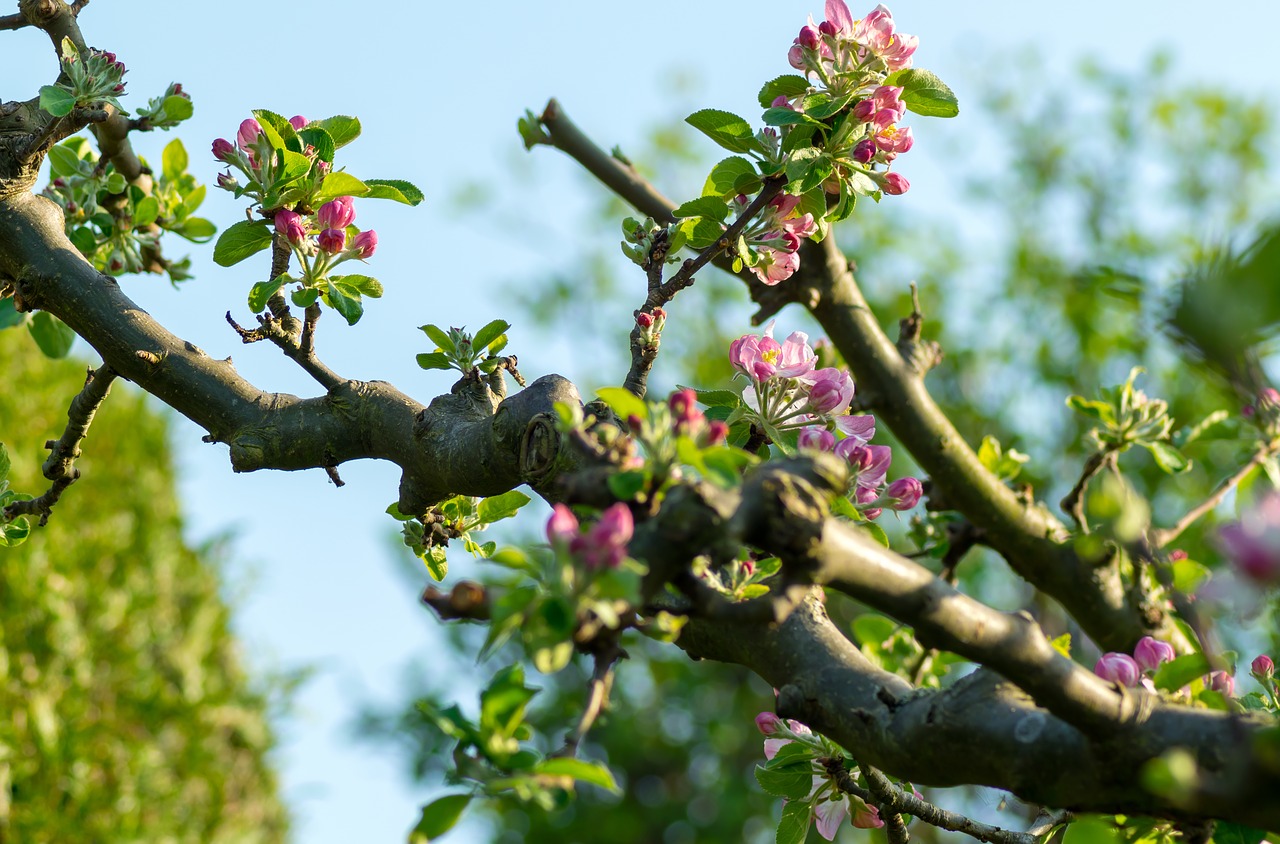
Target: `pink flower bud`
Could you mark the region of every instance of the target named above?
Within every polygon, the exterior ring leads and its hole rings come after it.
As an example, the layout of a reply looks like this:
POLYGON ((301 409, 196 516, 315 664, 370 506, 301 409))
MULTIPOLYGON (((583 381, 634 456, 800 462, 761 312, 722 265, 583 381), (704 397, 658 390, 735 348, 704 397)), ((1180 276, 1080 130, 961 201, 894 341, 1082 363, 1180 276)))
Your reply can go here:
POLYGON ((1280 579, 1280 493, 1272 491, 1265 496, 1252 508, 1243 513, 1239 521, 1222 526, 1218 534, 1218 543, 1237 570, 1246 577, 1263 584, 1273 583, 1280 579))
POLYGON ((910 510, 916 506, 923 494, 923 488, 921 482, 913 477, 903 477, 889 484, 885 491, 884 498, 897 501, 889 505, 895 510, 900 511, 910 510))
POLYGON ((1216 671, 1209 675, 1207 684, 1210 689, 1220 693, 1227 697, 1234 697, 1234 678, 1227 671, 1216 671))
POLYGON ((823 21, 818 27, 820 34, 827 36, 835 36, 838 32, 836 25, 830 21, 823 21))
POLYGON ((725 441, 729 432, 729 426, 722 420, 713 420, 708 423, 705 435, 706 446, 715 446, 725 441))
POLYGON ((789 64, 794 68, 798 70, 804 70, 805 66, 803 50, 799 44, 794 44, 788 52, 787 56, 789 64))
POLYGON ((228 173, 220 173, 216 178, 216 183, 218 187, 228 190, 235 190, 239 185, 238 181, 235 177, 228 173))
POLYGON ((579 522, 570 509, 562 503, 556 503, 553 509, 553 513, 546 525, 546 532, 549 543, 554 546, 568 543, 577 537, 579 533, 579 522))
POLYGON ((639 434, 643 428, 644 421, 638 414, 630 414, 626 420, 628 427, 632 433, 639 434))
POLYGON ((295 115, 289 119, 289 123, 296 131, 300 131, 307 126, 309 121, 304 117, 300 115, 295 115))
POLYGON ((125 85, 122 83, 118 83, 112 89, 113 93, 118 94, 122 94, 125 90, 125 85))
POLYGON ((171 87, 171 95, 180 96, 187 99, 190 99, 190 95, 185 92, 181 83, 174 82, 171 87))
POLYGON ((306 230, 302 216, 288 209, 281 209, 275 213, 274 222, 276 231, 293 245, 299 245, 306 237, 306 230))
POLYGON ((810 25, 806 25, 800 30, 799 35, 796 41, 802 48, 810 50, 817 49, 821 41, 821 35, 818 29, 810 25))
POLYGON ((1126 654, 1114 652, 1104 653, 1097 662, 1094 669, 1095 674, 1111 682, 1128 687, 1136 687, 1139 683, 1141 672, 1139 665, 1134 659, 1126 654))
MULTIPOLYGON (((858 505, 868 505, 878 500, 879 496, 873 488, 858 487, 856 491, 855 500, 858 505)), ((876 507, 862 507, 861 512, 868 520, 876 520, 883 512, 882 508, 876 507)))
POLYGON ((354 237, 352 243, 352 249, 358 254, 355 256, 362 260, 366 260, 372 256, 376 250, 378 243, 378 237, 375 230, 368 230, 361 232, 354 237))
POLYGON ((883 178, 885 183, 884 192, 890 195, 899 195, 904 194, 910 189, 910 184, 907 178, 896 172, 890 172, 885 174, 883 178))
POLYGON ((875 156, 877 152, 877 148, 874 142, 868 138, 860 141, 856 144, 852 152, 853 161, 863 164, 870 162, 875 156))
POLYGON ((349 196, 340 196, 322 205, 317 214, 318 221, 322 228, 337 229, 343 229, 352 224, 355 218, 354 199, 349 196))
POLYGON ((1147 635, 1141 639, 1135 648, 1134 655, 1135 660, 1144 671, 1151 672, 1155 671, 1162 663, 1170 661, 1175 658, 1176 654, 1173 648, 1170 644, 1157 640, 1147 635))
POLYGON ((854 385, 852 379, 848 374, 836 368, 823 368, 801 378, 811 384, 808 401, 809 407, 814 413, 825 416, 834 413, 841 413, 849 406, 854 394, 854 385))
POLYGON ((650 329, 654 325, 655 319, 650 313, 641 312, 636 315, 636 324, 642 329, 650 329))
POLYGON ((795 110, 790 101, 785 95, 778 95, 771 103, 771 107, 778 108, 783 108, 791 110, 795 110))
POLYGON ((225 139, 220 138, 214 140, 212 146, 212 152, 215 158, 221 161, 228 162, 232 161, 236 157, 235 148, 231 142, 225 139))
POLYGON ((52 183, 53 187, 58 188, 65 188, 67 183, 63 178, 55 178, 52 183))
POLYGON ((755 723, 758 729, 764 736, 769 737, 779 734, 784 734, 787 732, 782 719, 772 712, 761 712, 755 718, 755 723))
POLYGON ((705 418, 697 406, 697 393, 692 389, 687 388, 673 393, 668 400, 669 407, 678 425, 692 425, 705 418))
POLYGON ((335 254, 344 251, 346 240, 346 232, 341 229, 326 228, 322 231, 318 238, 318 242, 319 248, 323 251, 331 254, 335 254))
POLYGON ((624 503, 618 503, 605 510, 601 517, 585 534, 572 542, 571 548, 589 569, 617 568, 625 557, 627 545, 633 536, 634 522, 629 508, 624 503))
POLYGON ((241 149, 247 149, 254 144, 261 133, 261 125, 254 119, 250 118, 243 121, 240 125, 237 134, 237 143, 241 149))
POLYGON ((75 214, 79 210, 79 206, 73 201, 69 201, 66 206, 66 212, 70 214, 75 214))
POLYGON ((834 434, 825 428, 814 426, 802 428, 798 435, 798 446, 802 449, 806 449, 830 452, 834 449, 836 442, 834 434))
POLYGON ((1268 678, 1273 677, 1275 670, 1274 662, 1270 656, 1263 654, 1255 658, 1251 664, 1251 672, 1259 677, 1268 678))
POLYGON ((1168 554, 1168 559, 1171 563, 1188 559, 1188 554, 1185 550, 1179 549, 1175 549, 1168 554))

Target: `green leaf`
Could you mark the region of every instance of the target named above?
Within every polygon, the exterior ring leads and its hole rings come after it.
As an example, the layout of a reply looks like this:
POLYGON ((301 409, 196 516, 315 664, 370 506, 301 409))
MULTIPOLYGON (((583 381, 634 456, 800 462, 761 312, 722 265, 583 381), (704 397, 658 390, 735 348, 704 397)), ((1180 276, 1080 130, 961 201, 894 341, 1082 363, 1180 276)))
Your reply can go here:
POLYGON ((184 145, 180 139, 175 138, 166 145, 162 153, 162 173, 169 182, 176 182, 186 171, 189 165, 189 157, 184 145))
POLYGON ((704 196, 718 196, 726 198, 742 194, 752 194, 759 190, 762 183, 754 165, 747 159, 737 156, 731 156, 717 163, 712 169, 702 191, 704 196))
POLYGON ((884 547, 888 548, 890 544, 888 536, 883 529, 873 521, 868 520, 862 523, 861 527, 875 539, 880 544, 884 547))
POLYGON ((679 231, 691 247, 695 249, 704 249, 716 243, 724 233, 725 227, 721 224, 703 217, 685 219, 679 225, 679 231))
POLYGON ((813 777, 813 767, 811 762, 803 762, 782 769, 768 768, 758 764, 754 770, 756 780, 767 794, 792 800, 803 800, 812 789, 813 777))
POLYGON ((1174 588, 1181 592, 1188 595, 1193 595, 1210 575, 1210 570, 1202 564, 1189 558, 1185 558, 1171 563, 1170 567, 1172 571, 1174 588))
POLYGON ((489 524, 515 516, 519 509, 531 501, 529 496, 517 490, 512 490, 499 495, 483 499, 478 505, 477 514, 482 523, 489 524))
POLYGON ((446 577, 448 570, 447 550, 440 546, 431 546, 423 557, 424 562, 431 577, 437 582, 441 582, 446 577))
POLYGON ((910 68, 892 73, 884 80, 883 85, 900 86, 904 89, 901 100, 911 112, 925 116, 946 117, 955 117, 958 113, 958 102, 954 93, 935 73, 919 68, 910 68))
POLYGON ((806 97, 803 103, 805 115, 818 120, 824 120, 837 114, 851 102, 856 92, 850 91, 840 96, 833 97, 823 91, 806 97))
POLYGON ((802 113, 788 108, 772 107, 765 110, 763 114, 763 122, 771 126, 779 127, 791 125, 806 124, 818 125, 818 121, 802 113))
POLYGON ((275 186, 281 186, 305 176, 311 168, 312 164, 311 160, 305 155, 288 150, 281 150, 279 154, 283 159, 283 166, 276 177, 275 186))
POLYGON ((190 217, 175 226, 169 227, 167 229, 184 238, 196 243, 206 243, 218 232, 216 226, 210 221, 204 218, 190 217))
POLYGON ((361 317, 363 313, 363 307, 358 294, 350 295, 329 281, 327 285, 327 291, 322 294, 327 303, 345 319, 349 325, 354 325, 361 317))
POLYGON ((721 198, 717 196, 705 196, 688 201, 679 206, 673 213, 676 218, 703 217, 711 218, 722 223, 727 217, 729 210, 728 204, 721 198))
POLYGON ((637 416, 644 420, 648 418, 648 409, 646 404, 627 389, 620 387, 605 387, 597 390, 597 396, 610 406, 620 419, 624 421, 633 416, 637 416))
POLYGON ((508 737, 512 736, 522 721, 526 705, 537 694, 537 689, 526 687, 523 665, 517 663, 499 671, 481 693, 481 709, 480 724, 482 731, 508 737))
POLYGON ((752 128, 746 120, 731 113, 714 109, 704 109, 687 116, 686 122, 701 131, 722 147, 732 152, 764 151, 761 144, 754 136, 752 128))
POLYGON ((1118 844, 1122 839, 1114 825, 1099 818, 1086 816, 1075 821, 1068 826, 1062 840, 1063 844, 1118 844))
POLYGON ((1215 825, 1212 840, 1215 844, 1259 844, 1266 836, 1266 832, 1260 829, 1225 821, 1218 821, 1215 825))
POLYGON ((69 91, 55 85, 48 85, 40 87, 39 98, 40 108, 57 117, 62 117, 71 113, 76 104, 76 96, 69 91))
POLYGON ((28 323, 28 328, 38 347, 47 357, 56 359, 65 357, 69 353, 77 335, 61 320, 45 311, 37 311, 28 323))
POLYGON ((447 370, 453 368, 452 364, 443 352, 433 352, 435 353, 419 354, 416 357, 418 365, 425 370, 447 370))
POLYGON ((52 147, 49 151, 48 156, 50 162, 51 176, 56 177, 66 177, 79 174, 80 158, 74 150, 63 143, 52 147))
POLYGON ((331 137, 336 148, 340 148, 355 140, 361 134, 361 126, 359 120, 354 117, 340 115, 310 123, 307 128, 315 127, 325 130, 331 137))
POLYGON ((811 806, 807 801, 799 800, 793 800, 786 803, 783 807, 781 819, 778 826, 775 840, 776 844, 803 844, 807 835, 810 823, 811 806))
POLYGON ((132 217, 134 228, 142 228, 148 226, 156 220, 159 215, 160 208, 158 200, 152 196, 145 196, 135 206, 132 217))
POLYGON ((1166 691, 1176 691, 1196 679, 1210 673, 1211 667, 1206 657, 1199 653, 1193 653, 1180 656, 1160 666, 1152 679, 1158 689, 1166 691))
POLYGON ((3 443, 0 443, 0 482, 4 481, 8 474, 11 468, 11 460, 3 443))
POLYGON ((319 189, 313 198, 313 204, 318 205, 340 196, 365 196, 369 191, 368 185, 345 171, 330 172, 325 178, 319 189))
POLYGON ((779 76, 768 82, 762 87, 758 95, 758 100, 761 107, 768 109, 778 96, 785 96, 790 99, 805 93, 810 89, 810 83, 804 77, 789 74, 779 76))
POLYGON ((1109 425, 1115 425, 1114 408, 1110 403, 1096 400, 1088 400, 1078 395, 1072 395, 1066 399, 1067 406, 1084 415, 1109 425))
POLYGON ((411 183, 403 180, 370 179, 365 181, 365 185, 369 188, 365 198, 388 199, 412 206, 418 206, 425 198, 421 190, 411 183))
POLYGON ((554 776, 567 776, 579 781, 591 784, 615 793, 621 793, 609 769, 598 763, 572 758, 551 758, 542 762, 534 769, 535 773, 554 776))
POLYGON ((288 274, 282 274, 271 280, 254 284, 248 297, 249 308, 255 313, 260 313, 264 311, 271 296, 279 290, 287 282, 292 280, 288 274))
POLYGON ((313 123, 308 125, 297 133, 304 144, 314 148, 317 156, 320 160, 330 163, 333 161, 336 148, 335 140, 330 133, 323 128, 313 123))
POLYGON ((469 794, 457 794, 442 797, 423 807, 421 818, 409 836, 409 844, 428 844, 454 827, 473 798, 469 794))
POLYGON ((574 646, 571 641, 563 641, 550 646, 539 648, 532 655, 532 660, 536 669, 543 674, 553 674, 566 667, 572 657, 574 646))
POLYGON ((490 322, 477 331, 472 340, 472 347, 476 350, 484 350, 496 342, 511 327, 508 322, 499 319, 490 322))
POLYGON ((245 220, 241 220, 224 230, 214 247, 214 259, 217 264, 224 267, 230 267, 270 246, 272 239, 272 231, 265 223, 245 220))
MULTIPOLYGON (((172 95, 164 99, 162 107, 169 122, 176 123, 186 120, 193 116, 194 106, 191 100, 179 95, 172 95)), ((185 170, 185 166, 181 169, 185 170)))
POLYGON ((1161 469, 1168 474, 1175 474, 1190 470, 1191 462, 1177 449, 1164 441, 1141 441, 1138 443, 1149 451, 1161 469))
MULTIPOLYGON (((708 407, 725 407, 733 409, 741 406, 743 402, 739 393, 729 390, 695 390, 699 402, 708 407)), ((685 386, 677 386, 677 390, 693 389, 685 386)))
MULTIPOLYGON (((16 547, 27 539, 31 530, 29 521, 26 517, 21 517, 0 526, 0 547, 16 547)), ((30 496, 22 496, 21 497, 29 500, 30 496)))
POLYGON ((379 281, 371 277, 357 274, 351 274, 340 276, 331 276, 330 280, 336 284, 340 289, 373 298, 381 298, 384 292, 383 287, 379 281))
POLYGON ((877 647, 889 639, 899 627, 898 623, 888 617, 872 613, 865 613, 856 617, 852 623, 851 628, 857 642, 863 646, 877 647))
POLYGON ((439 350, 447 354, 451 354, 456 351, 455 344, 447 332, 432 324, 427 324, 420 327, 435 344, 439 350))
POLYGON ((607 479, 607 485, 615 497, 621 501, 631 501, 645 488, 649 479, 648 473, 641 471, 625 471, 610 475, 607 479))

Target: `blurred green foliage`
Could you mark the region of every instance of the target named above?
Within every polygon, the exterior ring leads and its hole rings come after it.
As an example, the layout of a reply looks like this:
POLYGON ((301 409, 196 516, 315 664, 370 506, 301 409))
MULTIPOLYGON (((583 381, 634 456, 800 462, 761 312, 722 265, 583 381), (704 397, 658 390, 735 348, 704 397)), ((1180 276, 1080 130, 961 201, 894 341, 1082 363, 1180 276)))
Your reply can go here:
MULTIPOLYGON (((96 418, 78 465, 84 473, 33 540, 0 555, 0 842, 282 842, 289 824, 268 757, 274 741, 267 710, 277 694, 247 677, 230 628, 229 609, 219 593, 218 547, 193 549, 183 541, 166 420, 130 384, 118 383, 96 418)), ((0 331, 0 355, 9 388, 0 393, 0 422, 13 463, 14 488, 39 495, 48 483, 39 475, 44 440, 62 434, 68 401, 82 386, 84 369, 70 360, 52 361, 35 351, 24 332, 0 331)))
MULTIPOLYGON (((922 132, 899 168, 922 190, 911 163, 933 136, 951 146, 934 157, 947 162, 935 209, 909 203, 866 204, 835 232, 856 265, 865 293, 888 331, 912 309, 908 281, 916 281, 926 318, 925 337, 941 342, 947 357, 927 378, 931 391, 974 447, 989 436, 1030 457, 1014 474, 1055 511, 1094 447, 1087 434, 1092 422, 1065 407, 1065 398, 1121 384, 1133 365, 1146 366, 1140 389, 1168 401, 1175 429, 1194 426, 1216 409, 1230 412, 1186 447, 1192 469, 1171 479, 1143 449, 1125 455, 1119 466, 1138 493, 1151 500, 1156 524, 1169 524, 1250 457, 1258 435, 1240 416, 1241 400, 1214 372, 1191 362, 1165 328, 1182 282, 1218 253, 1246 248, 1276 207, 1274 103, 1178 78, 1165 57, 1156 56, 1138 73, 1117 73, 1086 61, 1073 78, 1056 80, 1029 54, 1018 70, 972 81, 967 89, 983 93, 942 136, 922 132)), ((623 797, 587 791, 563 813, 530 815, 519 806, 489 803, 492 842, 593 842, 772 841, 780 802, 761 793, 750 770, 763 754, 751 718, 774 702, 761 681, 734 667, 689 662, 676 650, 644 642, 619 669, 612 708, 593 731, 582 755, 608 761, 623 785, 623 797)), ((576 243, 599 243, 598 252, 567 251, 566 267, 543 279, 520 279, 512 292, 543 327, 572 325, 573 347, 592 350, 565 373, 587 387, 617 382, 625 371, 632 310, 643 301, 643 277, 616 249, 618 221, 631 211, 583 175, 584 189, 600 199, 576 243)), ((674 301, 650 390, 657 396, 679 384, 717 390, 731 382, 727 343, 748 330, 751 307, 736 281, 710 272, 674 301)), ((1073 656, 1088 663, 1098 655, 1058 609, 1011 576, 997 557, 980 549, 968 555, 958 572, 962 590, 1003 610, 1033 605, 1051 636, 1074 631, 1073 656)), ((690 153, 690 133, 663 127, 626 156, 671 197, 696 196, 709 163, 690 153)), ((368 734, 395 738, 410 750, 413 777, 435 783, 450 745, 411 707, 404 713, 370 714, 363 725, 368 734)), ((579 667, 546 680, 532 717, 567 726, 580 710, 586 673, 579 667)), ((1215 522, 1211 516, 1177 543, 1212 569, 1219 565, 1206 538, 1215 522)), ((926 797, 990 818, 994 803, 970 790, 949 796, 926 788, 926 797)), ((779 334, 815 328, 803 311, 792 307, 779 314, 779 334)), ((460 665, 477 649, 473 631, 450 630, 460 665)), ((427 677, 415 691, 419 697, 459 696, 427 677)), ((1229 646, 1252 634, 1228 621, 1219 630, 1229 646)), ((842 599, 829 608, 846 625, 860 610, 842 599)), ((896 547, 906 548, 906 525, 884 517, 896 547)), ((892 477, 913 473, 909 456, 896 448, 892 477)), ((928 841, 948 835, 917 824, 911 834, 928 841)), ((846 826, 836 840, 863 840, 867 834, 846 826)), ((1266 615, 1249 620, 1256 630, 1274 629, 1266 615)), ((680 90, 687 111, 706 105, 680 90)), ((1280 286, 1272 281, 1269 296, 1280 301, 1280 286)), ((876 442, 897 444, 883 430, 876 442)), ((996 823, 1018 826, 1007 814, 996 823)))

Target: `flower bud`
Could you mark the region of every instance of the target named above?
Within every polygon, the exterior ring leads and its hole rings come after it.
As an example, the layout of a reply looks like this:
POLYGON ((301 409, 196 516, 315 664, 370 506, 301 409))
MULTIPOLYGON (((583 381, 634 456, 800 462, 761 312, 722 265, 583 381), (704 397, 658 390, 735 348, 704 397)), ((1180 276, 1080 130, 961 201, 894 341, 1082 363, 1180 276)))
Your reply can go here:
POLYGON ((1211 690, 1216 691, 1227 697, 1234 697, 1234 678, 1225 670, 1216 671, 1209 675, 1207 684, 1211 690))
POLYGON ((1168 562, 1175 562, 1188 559, 1188 554, 1185 550, 1179 549, 1175 549, 1168 553, 1168 562))
POLYGON ((237 134, 237 143, 241 149, 247 149, 254 144, 261 133, 261 125, 254 119, 250 118, 243 121, 240 125, 237 134))
POLYGON ((215 158, 221 161, 228 162, 232 161, 236 157, 235 148, 231 142, 225 139, 219 138, 213 141, 212 148, 212 152, 215 158))
POLYGON ((722 420, 713 420, 708 423, 705 435, 705 446, 715 446, 725 441, 729 432, 729 426, 722 420))
POLYGON ((306 230, 302 216, 293 211, 286 209, 281 209, 275 213, 274 222, 276 231, 293 245, 299 245, 306 238, 306 230))
POLYGON ((799 35, 796 41, 802 48, 810 50, 817 49, 821 42, 821 35, 818 29, 810 25, 806 25, 800 30, 799 35))
POLYGON ((570 509, 563 504, 557 503, 553 509, 553 513, 546 525, 546 533, 549 543, 554 546, 563 543, 568 543, 579 535, 579 522, 570 509))
POLYGON ((673 393, 668 400, 669 407, 678 425, 691 425, 705 418, 697 406, 697 393, 692 389, 687 388, 673 393))
POLYGON ((1274 675, 1275 667, 1273 660, 1270 656, 1263 654, 1255 658, 1251 664, 1251 670, 1253 674, 1263 678, 1270 678, 1274 675))
POLYGON ((636 315, 636 324, 642 329, 651 329, 655 321, 654 317, 650 313, 641 312, 636 315))
POLYGON ((772 712, 761 712, 755 718, 755 723, 758 729, 764 736, 769 737, 780 734, 784 734, 788 732, 782 719, 772 712))
POLYGON ((1094 669, 1095 674, 1111 682, 1128 687, 1136 687, 1139 683, 1141 672, 1139 665, 1134 659, 1126 654, 1114 652, 1107 652, 1097 662, 1094 669))
POLYGON ((889 484, 884 493, 885 499, 892 499, 897 502, 889 505, 895 510, 900 511, 910 510, 916 506, 923 494, 923 488, 921 482, 915 477, 903 477, 889 484))
POLYGON ((638 414, 630 414, 626 420, 629 430, 634 434, 638 434, 643 430, 644 420, 638 414))
MULTIPOLYGON (((867 505, 876 501, 880 497, 873 488, 858 487, 856 493, 855 500, 858 505, 867 505)), ((879 507, 869 507, 861 506, 860 508, 863 515, 870 520, 875 520, 882 514, 883 510, 879 507)))
POLYGON ((352 224, 355 218, 354 198, 349 196, 340 196, 322 205, 317 214, 319 224, 322 228, 331 229, 343 229, 352 224))
POLYGON ((319 248, 323 251, 331 254, 335 254, 343 251, 345 247, 346 237, 345 231, 341 229, 327 228, 322 231, 319 236, 318 241, 319 248))
POLYGON ((67 183, 66 183, 65 179, 58 177, 60 178, 55 178, 52 182, 52 186, 56 188, 65 188, 67 183))
POLYGON ((586 566, 591 569, 606 568, 617 568, 622 562, 626 553, 626 548, 634 532, 634 521, 629 509, 624 503, 617 503, 606 509, 597 522, 590 528, 585 536, 580 537, 573 543, 572 550, 579 554, 586 566))
POLYGON ((358 254, 355 256, 362 260, 366 260, 372 256, 376 250, 378 243, 378 237, 375 230, 368 230, 361 232, 354 237, 352 243, 351 248, 358 254))
POLYGON ((1157 640, 1147 635, 1141 639, 1135 648, 1134 655, 1135 660, 1144 671, 1151 672, 1156 670, 1162 663, 1170 661, 1176 657, 1174 649, 1170 644, 1157 640))
POLYGON ((788 52, 787 56, 789 64, 794 68, 798 70, 805 70, 805 64, 803 50, 799 44, 794 44, 788 52))
POLYGON ((802 428, 798 435, 798 448, 829 452, 834 449, 836 442, 834 434, 825 428, 814 426, 802 428))
POLYGON ((296 131, 300 131, 307 126, 309 121, 304 117, 300 115, 295 115, 289 119, 289 123, 296 131))
POLYGON ((824 21, 818 26, 819 33, 826 36, 835 36, 838 31, 836 25, 830 21, 824 21))
POLYGON ((176 82, 171 85, 171 95, 178 96, 188 99, 190 99, 190 95, 185 92, 181 83, 176 83, 176 82))
POLYGON ((900 195, 905 193, 909 190, 910 184, 907 178, 896 172, 885 173, 883 178, 885 183, 884 192, 890 195, 900 195))
POLYGON ((858 163, 865 164, 869 162, 875 157, 877 150, 875 142, 868 138, 860 141, 855 145, 852 154, 853 160, 858 163))

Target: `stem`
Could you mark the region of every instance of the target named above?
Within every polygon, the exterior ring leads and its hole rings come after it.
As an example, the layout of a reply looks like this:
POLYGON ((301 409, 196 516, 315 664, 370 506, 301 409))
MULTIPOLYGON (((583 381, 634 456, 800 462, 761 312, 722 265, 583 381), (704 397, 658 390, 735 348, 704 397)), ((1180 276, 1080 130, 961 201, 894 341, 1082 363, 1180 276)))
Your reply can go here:
POLYGON ((1276 443, 1269 443, 1257 451, 1250 460, 1235 473, 1223 481, 1204 501, 1192 508, 1173 525, 1168 528, 1154 531, 1151 538, 1152 545, 1158 548, 1163 548, 1175 539, 1196 521, 1217 507, 1230 491, 1234 489, 1247 475, 1276 452, 1276 443))
POLYGON ((1088 534, 1090 530, 1084 510, 1084 493, 1090 481, 1104 468, 1110 463, 1114 463, 1115 452, 1107 448, 1091 455, 1086 463, 1081 476, 1073 488, 1060 502, 1061 509, 1070 515, 1083 533, 1088 534))

